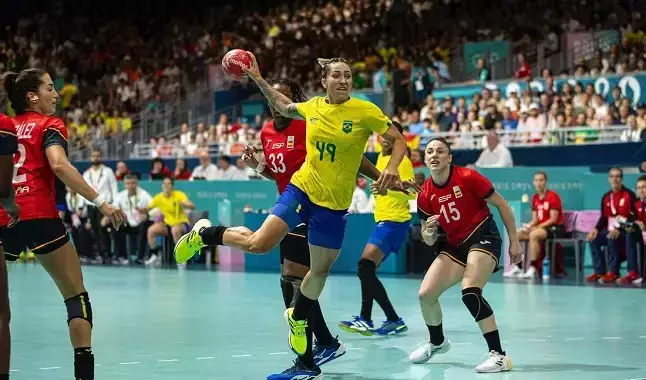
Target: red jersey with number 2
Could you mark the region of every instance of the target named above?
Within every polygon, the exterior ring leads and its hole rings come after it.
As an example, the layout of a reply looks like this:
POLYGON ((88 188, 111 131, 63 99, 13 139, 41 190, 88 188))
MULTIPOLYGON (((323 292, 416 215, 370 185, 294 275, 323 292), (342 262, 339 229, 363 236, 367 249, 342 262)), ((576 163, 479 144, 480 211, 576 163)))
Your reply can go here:
POLYGON ((551 219, 550 210, 556 210, 559 212, 559 216, 555 225, 563 225, 564 221, 562 206, 562 202, 558 194, 551 190, 547 190, 545 195, 543 199, 540 199, 538 193, 534 194, 532 201, 532 209, 537 212, 538 223, 541 224, 551 219))
POLYGON ((475 170, 452 165, 447 182, 441 186, 434 183, 430 176, 422 186, 422 190, 418 195, 417 203, 419 216, 424 220, 433 215, 439 215, 439 225, 447 235, 447 241, 449 245, 456 246, 462 243, 491 215, 486 200, 495 191, 491 182, 475 170))
POLYGON ((280 193, 284 192, 292 177, 295 172, 300 169, 306 158, 306 122, 302 120, 292 120, 287 128, 280 130, 276 129, 273 120, 270 120, 261 131, 260 137, 266 164, 266 168, 271 172, 277 184, 278 189, 280 193))
MULTIPOLYGON (((60 218, 56 206, 55 175, 45 155, 45 149, 52 145, 61 145, 67 152, 67 130, 61 119, 52 116, 48 116, 33 112, 28 112, 12 118, 17 132, 17 151, 14 157, 14 173, 13 186, 16 193, 16 202, 20 208, 20 216, 21 220, 53 218, 60 218)), ((3 211, 0 215, 0 225, 6 225, 9 219, 3 211)))

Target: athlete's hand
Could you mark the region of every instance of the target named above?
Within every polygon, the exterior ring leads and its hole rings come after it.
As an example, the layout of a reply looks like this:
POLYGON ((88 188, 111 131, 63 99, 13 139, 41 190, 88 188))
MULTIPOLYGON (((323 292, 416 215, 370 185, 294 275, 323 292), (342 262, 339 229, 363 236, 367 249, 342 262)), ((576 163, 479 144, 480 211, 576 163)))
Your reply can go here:
POLYGON ((245 146, 242 157, 243 161, 250 167, 255 170, 258 166, 259 162, 256 158, 256 154, 260 153, 259 152, 256 147, 245 146))
POLYGON ((522 247, 519 241, 516 238, 516 241, 512 242, 510 245, 509 251, 510 257, 512 264, 518 264, 523 261, 524 255, 522 247))
POLYGON ((421 234, 422 238, 427 245, 432 245, 436 242, 437 238, 437 231, 438 225, 439 215, 432 215, 424 222, 421 223, 425 223, 425 229, 423 229, 421 234))
POLYGON ((10 228, 14 226, 19 222, 20 218, 20 209, 17 203, 13 202, 10 206, 4 208, 8 215, 10 219, 10 223, 6 226, 10 228))
MULTIPOLYGON (((376 182, 372 182, 374 183, 371 183, 370 188, 371 192, 375 195, 387 195, 387 190, 385 189, 380 189, 377 183, 376 182)), ((399 190, 401 189, 397 189, 393 188, 393 190, 399 190)), ((405 192, 405 190, 402 189, 400 190, 405 192)))
POLYGON ((243 66, 241 66, 242 69, 251 79, 256 80, 260 78, 261 78, 261 76, 256 58, 255 57, 251 52, 247 51, 251 59, 252 64, 250 68, 246 68, 243 66))
POLYGON ((587 236, 588 241, 592 242, 593 241, 595 240, 597 236, 599 231, 595 228, 589 232, 587 236))
POLYGON ((99 209, 102 214, 107 217, 115 228, 117 231, 121 226, 126 224, 127 220, 125 213, 120 209, 106 202, 104 202, 99 209))
POLYGON ((397 184, 401 182, 398 171, 387 167, 381 172, 380 176, 376 182, 380 190, 387 190, 397 186, 397 184))

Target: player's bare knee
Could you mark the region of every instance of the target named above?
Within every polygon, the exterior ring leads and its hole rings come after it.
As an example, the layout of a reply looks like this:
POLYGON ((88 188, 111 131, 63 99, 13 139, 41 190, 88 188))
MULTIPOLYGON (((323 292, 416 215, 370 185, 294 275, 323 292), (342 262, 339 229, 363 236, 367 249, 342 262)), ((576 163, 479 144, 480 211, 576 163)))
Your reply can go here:
POLYGON ((433 289, 431 288, 423 287, 419 290, 418 294, 418 298, 421 304, 428 305, 432 305, 438 302, 439 300, 439 293, 433 289))

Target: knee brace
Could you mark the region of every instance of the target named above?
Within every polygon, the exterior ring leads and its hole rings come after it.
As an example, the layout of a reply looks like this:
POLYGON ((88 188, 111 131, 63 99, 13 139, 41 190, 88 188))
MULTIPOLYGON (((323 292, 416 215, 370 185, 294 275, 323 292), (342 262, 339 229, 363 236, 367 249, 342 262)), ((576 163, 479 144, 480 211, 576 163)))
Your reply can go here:
POLYGON ((476 322, 478 322, 493 315, 493 310, 485 299, 482 295, 482 289, 475 287, 470 287, 462 290, 462 300, 463 302, 474 318, 476 322))
POLYGON ((90 301, 88 293, 85 292, 78 295, 65 300, 65 304, 67 309, 68 319, 68 324, 74 319, 78 318, 83 319, 89 322, 91 326, 93 326, 92 317, 92 310, 90 301))
POLYGON ((293 276, 281 276, 280 283, 284 301, 286 308, 294 307, 297 295, 298 295, 302 281, 302 278, 297 277, 293 276))
POLYGON ((358 277, 362 280, 368 280, 372 278, 376 278, 376 266, 374 262, 367 259, 363 258, 358 261, 358 277))

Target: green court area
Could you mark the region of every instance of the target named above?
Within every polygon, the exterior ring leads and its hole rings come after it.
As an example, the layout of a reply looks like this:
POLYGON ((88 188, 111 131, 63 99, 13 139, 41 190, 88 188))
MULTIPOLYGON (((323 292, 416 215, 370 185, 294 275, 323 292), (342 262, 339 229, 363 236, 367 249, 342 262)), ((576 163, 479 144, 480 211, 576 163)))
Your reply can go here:
MULTIPOLYGON (((330 327, 350 348, 345 356, 324 366, 325 379, 352 380, 440 379, 451 380, 487 379, 521 380, 646 379, 646 291, 639 289, 493 282, 486 287, 484 293, 495 312, 500 325, 504 348, 512 358, 514 370, 503 374, 478 375, 472 368, 484 359, 487 347, 472 318, 462 303, 458 287, 442 297, 445 333, 453 343, 453 350, 425 365, 410 365, 406 357, 417 345, 429 337, 420 314, 417 298, 418 278, 388 277, 383 280, 393 303, 411 329, 403 336, 387 338, 352 335, 338 331, 337 322, 359 313, 360 291, 356 276, 331 276, 321 300, 330 327)), ((106 267, 84 267, 86 281, 94 311, 94 349, 97 365, 97 380, 186 379, 208 379, 263 380, 268 374, 288 367, 293 358, 287 345, 287 335, 277 274, 165 269, 106 267)), ((51 280, 39 265, 19 264, 10 273, 13 343, 11 379, 72 379, 72 353, 67 334, 65 307, 51 280)), ((375 319, 382 319, 381 311, 375 310, 375 319)))

